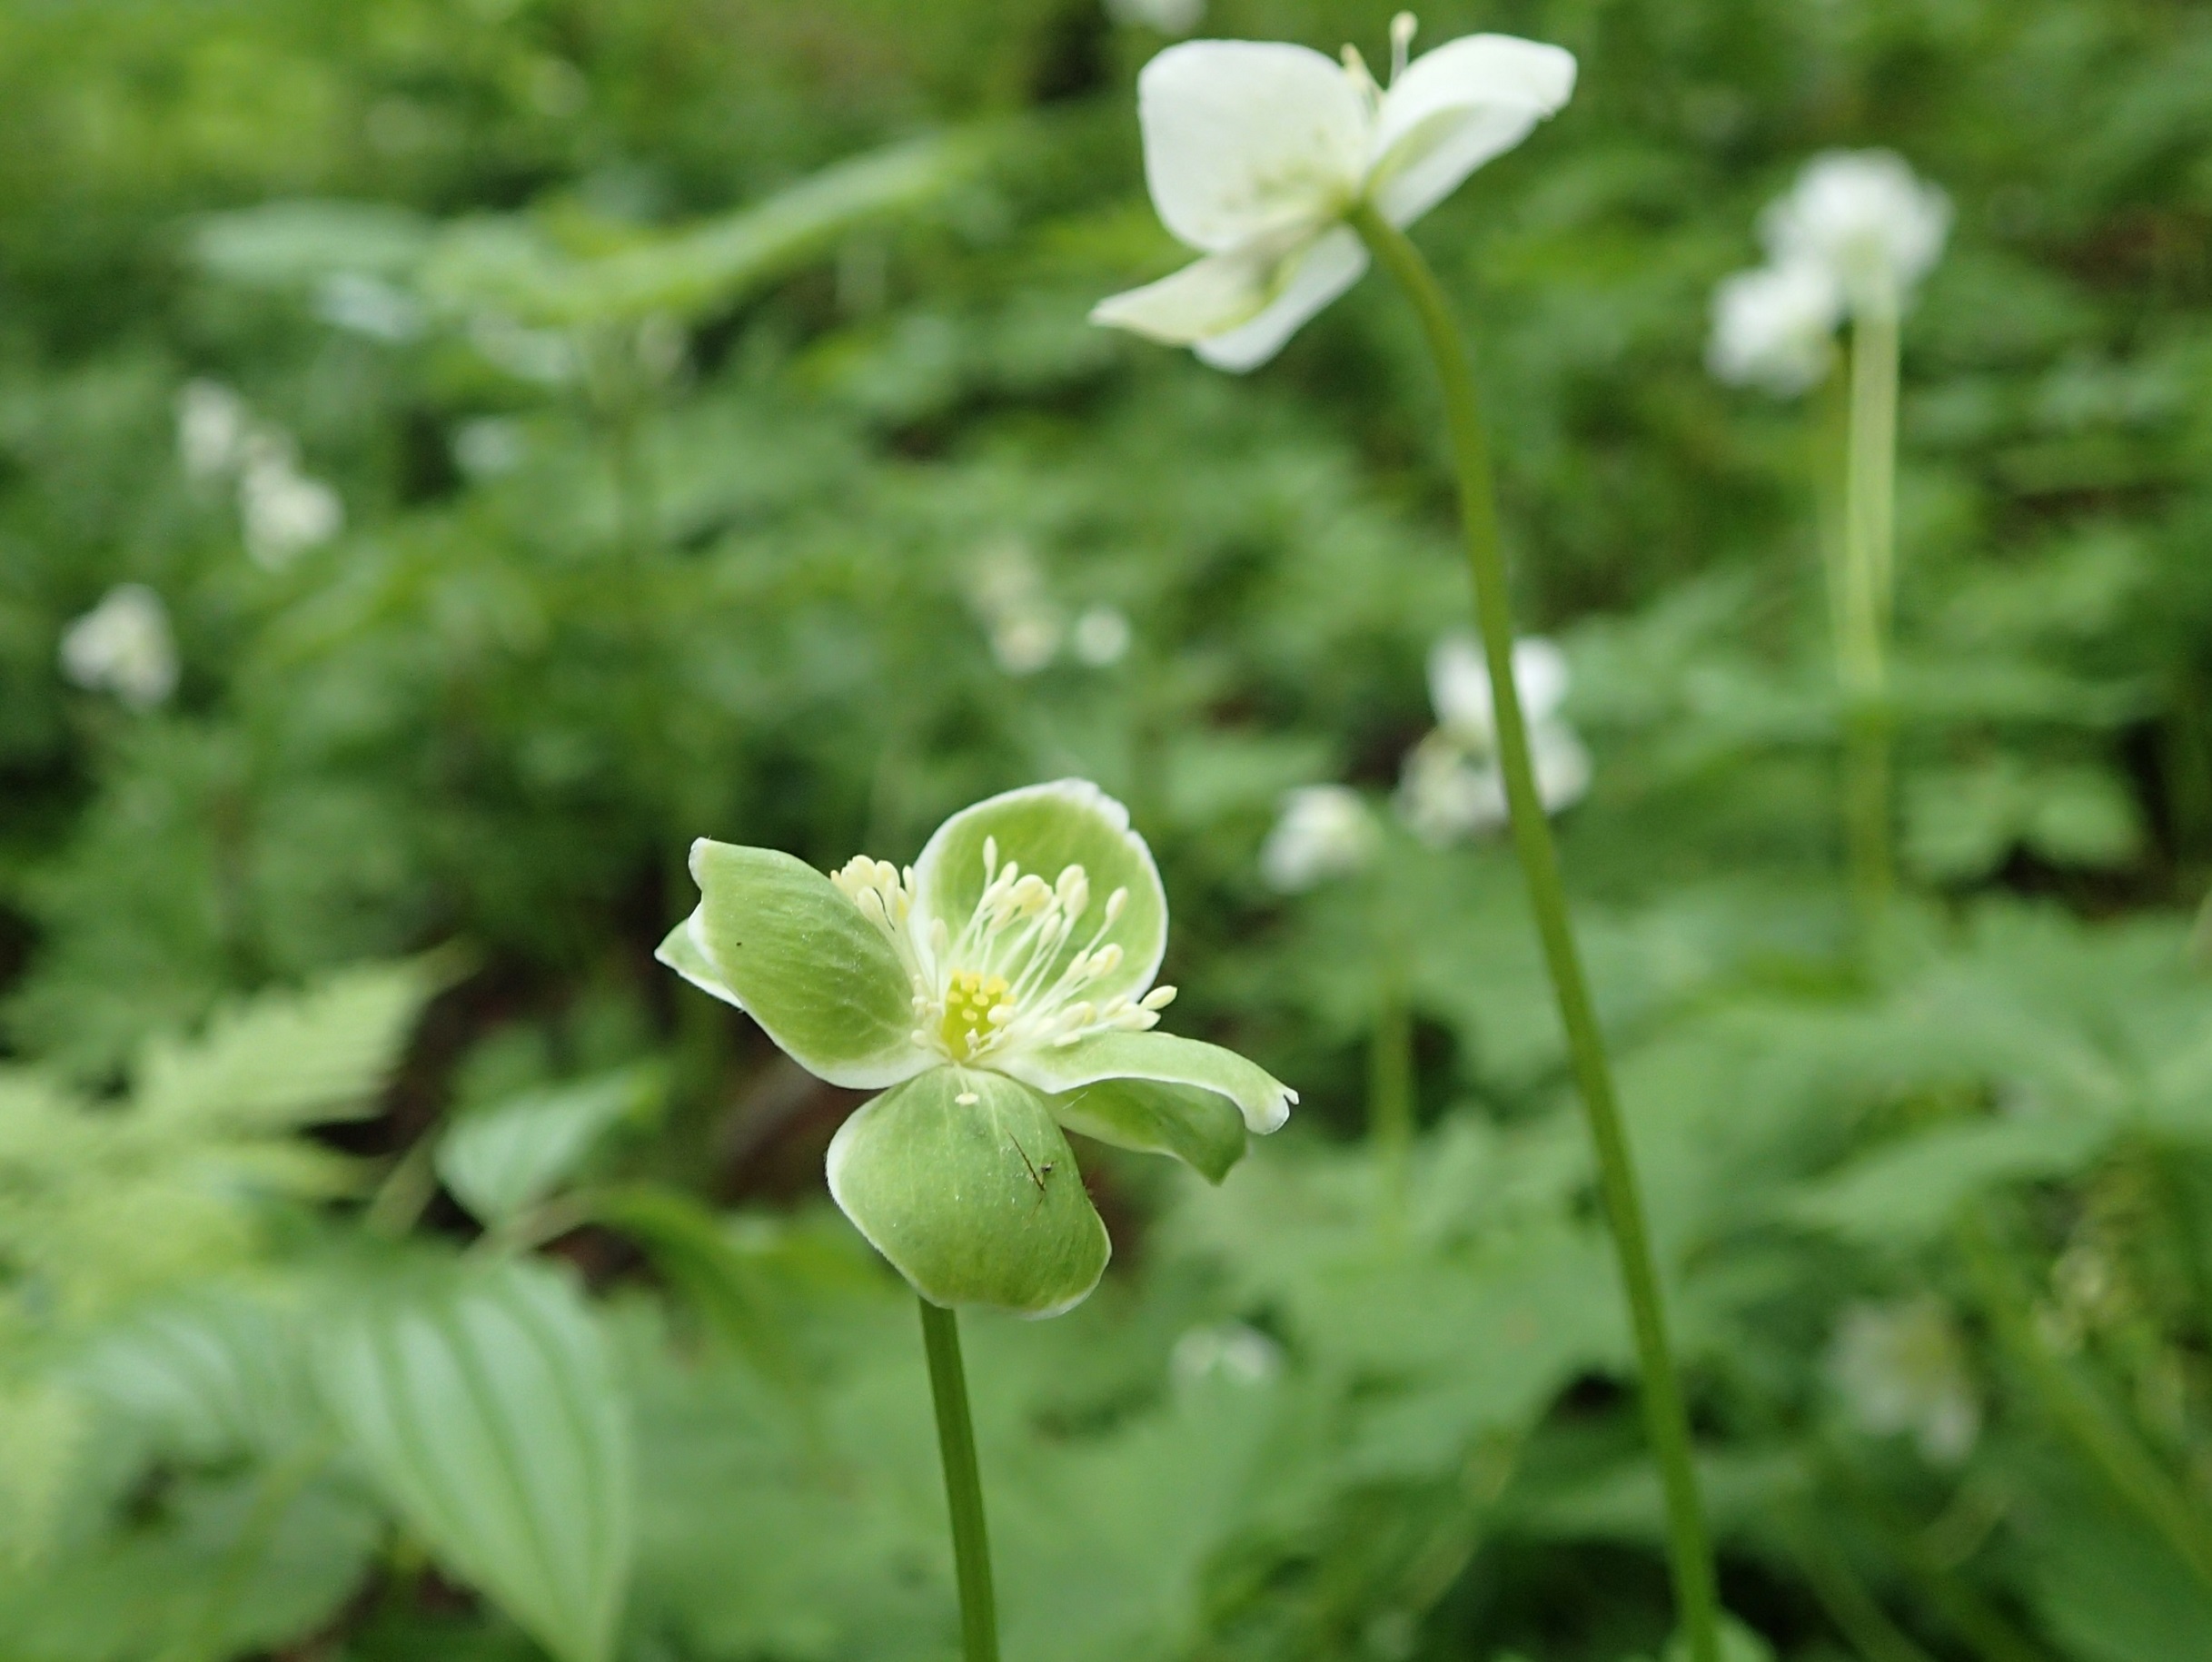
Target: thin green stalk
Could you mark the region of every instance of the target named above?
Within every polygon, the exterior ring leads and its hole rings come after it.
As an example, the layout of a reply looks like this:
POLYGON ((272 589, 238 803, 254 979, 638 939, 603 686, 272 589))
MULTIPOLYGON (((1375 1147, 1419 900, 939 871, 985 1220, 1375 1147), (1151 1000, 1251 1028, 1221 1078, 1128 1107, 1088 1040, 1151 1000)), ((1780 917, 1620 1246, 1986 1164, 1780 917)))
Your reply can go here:
POLYGON ((1900 1627, 1871 1593, 1846 1556, 1807 1510, 1790 1519, 1786 1532, 1807 1582, 1840 1633, 1866 1662, 1933 1662, 1928 1652, 1900 1627))
POLYGON ((1671 1566, 1681 1619, 1694 1662, 1719 1662, 1718 1600, 1711 1557, 1692 1459, 1689 1423, 1668 1342, 1663 1303, 1631 1153, 1618 1108, 1610 1066, 1569 918, 1557 854, 1536 786, 1525 723, 1512 670, 1513 633, 1507 582, 1478 393, 1467 351, 1442 288, 1414 246, 1396 229, 1363 204, 1350 217, 1371 251, 1404 290, 1420 319, 1440 377, 1453 450, 1476 615, 1493 689, 1498 745, 1514 836, 1596 1155, 1602 1196, 1615 1243, 1640 1364, 1644 1420, 1665 1493, 1671 1566))
POLYGON ((993 1584, 978 1468, 956 1313, 918 1297, 947 1497, 960 1604, 964 1662, 997 1662, 999 1656, 993 1584))
POLYGON ((1854 322, 1851 336, 1842 567, 1836 590, 1841 612, 1836 621, 1840 678, 1845 705, 1844 818, 1853 895, 1866 945, 1874 945, 1893 891, 1887 652, 1893 607, 1896 433, 1899 372, 1899 324, 1894 310, 1871 309, 1854 322))
MULTIPOLYGON (((1378 1219, 1387 1235, 1396 1231, 1404 1220, 1414 1117, 1412 1019, 1405 984, 1405 944, 1394 918, 1385 918, 1377 928, 1375 976, 1376 1004, 1370 1043, 1368 1113, 1369 1146, 1376 1165, 1378 1219)), ((1388 897, 1377 897, 1378 908, 1389 905, 1388 897)))

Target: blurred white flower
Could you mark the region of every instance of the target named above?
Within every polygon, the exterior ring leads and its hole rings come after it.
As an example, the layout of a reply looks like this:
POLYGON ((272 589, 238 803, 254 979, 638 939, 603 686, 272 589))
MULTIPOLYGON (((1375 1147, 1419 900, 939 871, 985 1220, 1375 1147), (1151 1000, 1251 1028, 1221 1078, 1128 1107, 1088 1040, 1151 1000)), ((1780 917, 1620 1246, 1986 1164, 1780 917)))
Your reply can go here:
MULTIPOLYGON (((1482 649, 1473 636, 1458 634, 1441 638, 1430 654, 1428 681, 1439 724, 1407 756, 1394 803, 1401 819, 1414 835, 1433 846, 1503 828, 1510 822, 1509 806, 1496 753, 1494 707, 1482 649)), ((1554 642, 1529 637, 1513 645, 1513 675, 1526 724, 1538 796, 1547 813, 1557 813, 1585 796, 1592 777, 1592 758, 1562 711, 1570 683, 1567 659, 1554 642)))
POLYGON ((414 298, 380 277, 362 272, 336 272, 325 278, 317 289, 312 308, 322 320, 340 329, 389 343, 401 343, 418 338, 425 325, 422 308, 414 298))
POLYGON ((1248 1388, 1272 1383, 1281 1373, 1283 1360, 1281 1346, 1266 1335, 1243 1323, 1228 1322, 1215 1326, 1194 1328, 1180 1335, 1171 1353, 1170 1369, 1176 1384, 1185 1387, 1216 1377, 1248 1388))
POLYGON ((1095 605, 1083 611, 1076 618, 1071 635, 1071 647, 1077 659, 1089 667, 1104 668, 1119 661, 1126 653, 1134 638, 1127 615, 1111 605, 1095 605))
POLYGON ((1364 203, 1394 226, 1417 220, 1480 165, 1515 145, 1568 99, 1575 79, 1575 59, 1559 47, 1493 34, 1461 37, 1408 63, 1413 19, 1403 13, 1392 23, 1393 72, 1388 91, 1380 90, 1356 52, 1347 47, 1342 64, 1298 45, 1242 41, 1185 42, 1158 54, 1139 74, 1138 94, 1148 190, 1166 229, 1202 258, 1167 277, 1099 302, 1091 319, 1171 344, 1192 345, 1204 361, 1226 371, 1247 371, 1272 358, 1298 327, 1356 281, 1369 263, 1365 245, 1344 218, 1364 203))
POLYGON ((63 635, 59 654, 62 670, 72 682, 88 689, 108 691, 134 708, 148 708, 165 701, 174 690, 179 674, 178 658, 165 607, 156 592, 144 585, 133 583, 114 587, 94 609, 76 619, 63 635))
POLYGON ((454 460, 465 474, 477 479, 495 477, 513 470, 522 460, 527 447, 521 426, 512 420, 497 417, 478 417, 463 422, 455 430, 451 442, 454 460))
POLYGON ((1901 309, 1911 289, 1932 268, 1942 251, 1953 215, 1949 198, 1940 189, 1919 180, 1902 158, 1886 150, 1823 153, 1808 163, 1790 192, 1768 207, 1760 232, 1775 264, 1787 269, 1809 264, 1829 273, 1854 315, 1872 311, 1892 313, 1901 309))
POLYGON ((1106 11, 1119 25, 1148 27, 1162 35, 1179 36, 1190 34, 1204 17, 1207 0, 1106 0, 1106 11))
POLYGON ((249 430, 248 411, 243 400, 231 388, 209 379, 193 379, 180 390, 175 403, 177 445, 180 461, 188 478, 203 480, 229 473, 242 462, 249 430))
POLYGON ((1295 788, 1285 796, 1282 814, 1261 847, 1259 861, 1262 876, 1272 887, 1283 893, 1301 893, 1332 878, 1355 874, 1368 866, 1378 848, 1381 830, 1360 794, 1341 785, 1324 784, 1295 788))
POLYGON ((1013 538, 989 547, 974 564, 969 585, 970 600, 987 629, 992 656, 1004 673, 1024 678, 1044 669, 1057 657, 1066 633, 1064 615, 1048 592, 1043 575, 1026 544, 1013 538))
POLYGON ((1743 271, 1726 279, 1715 289, 1707 362, 1713 376, 1727 383, 1757 386, 1781 398, 1802 393, 1823 379, 1836 356, 1834 334, 1842 317, 1841 290, 1825 267, 1807 262, 1743 271))
POLYGON ((1828 1376, 1850 1419, 1862 1431, 1878 1436, 1910 1433, 1921 1455, 1932 1464, 1952 1466, 1966 1459, 1979 1436, 1981 1410, 1963 1346, 1947 1308, 1932 1297, 1900 1302, 1851 1305, 1840 1315, 1829 1353, 1828 1376))
POLYGON ((248 554, 265 569, 280 570, 304 550, 332 539, 343 528, 343 504, 330 486, 298 472, 290 442, 277 435, 255 434, 239 481, 239 506, 248 554))

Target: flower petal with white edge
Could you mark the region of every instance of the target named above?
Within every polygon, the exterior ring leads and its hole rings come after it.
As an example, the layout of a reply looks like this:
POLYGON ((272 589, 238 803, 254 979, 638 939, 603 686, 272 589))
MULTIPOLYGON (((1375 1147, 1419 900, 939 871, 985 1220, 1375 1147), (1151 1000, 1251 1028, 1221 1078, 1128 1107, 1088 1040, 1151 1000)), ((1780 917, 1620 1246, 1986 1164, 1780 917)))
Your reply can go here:
POLYGON ((1294 44, 1201 40, 1170 47, 1149 61, 1138 77, 1139 116, 1149 192, 1165 227, 1183 243, 1205 252, 1221 253, 1298 224, 1319 223, 1343 211, 1356 195, 1366 159, 1369 120, 1364 98, 1339 63, 1294 44))
POLYGON ((690 866, 703 898, 687 934, 697 958, 680 948, 663 959, 711 994, 718 989, 690 974, 699 960, 777 1044, 808 1071, 831 1083, 856 1089, 880 1089, 910 1078, 939 1060, 915 1043, 909 980, 890 945, 847 895, 809 866, 779 851, 722 844, 702 838, 693 845, 690 866))
POLYGON ((1132 1152, 1166 1153, 1181 1159, 1210 1182, 1218 1184, 1247 1150, 1247 1130, 1238 1109, 1225 1096, 1208 1089, 1150 1080, 1116 1078, 1100 1080, 1046 1100, 1062 1127, 1132 1152))
POLYGON ((873 1100, 848 1119, 830 1143, 826 1165, 832 1197, 864 1235, 926 1299, 943 1306, 978 1305, 1038 1317, 1061 1313, 1094 1289, 1111 1255, 1108 1235, 1087 1195, 1072 1153, 1044 1099, 1027 1086, 997 1073, 939 1065, 873 1100))
POLYGON ((1225 336, 1259 320, 1286 292, 1316 234, 1303 226, 1235 251, 1209 255, 1150 283, 1098 301, 1088 316, 1091 322, 1125 329, 1165 344, 1190 345, 1211 337, 1225 336))
POLYGON ((1226 1048, 1156 1032, 1098 1034, 1066 1046, 1027 1053, 1008 1060, 1006 1071, 1051 1095, 1061 1096, 1104 1079, 1141 1079, 1191 1085, 1220 1094, 1236 1105, 1249 1131, 1263 1135, 1281 1127, 1298 1094, 1251 1062, 1226 1048))
POLYGON ((1477 35, 1456 39, 1412 61, 1382 98, 1368 163, 1367 197, 1385 218, 1401 227, 1425 213, 1481 165, 1520 143, 1537 124, 1564 106, 1576 83, 1576 59, 1562 48, 1506 35, 1477 35))
POLYGON ((988 974, 1013 968, 1011 958, 996 947, 994 962, 967 962, 963 955, 987 947, 979 904, 1011 865, 1058 897, 1065 891, 1081 905, 1062 908, 1058 945, 1037 951, 1029 977, 1038 991, 1057 984, 1080 955, 1095 967, 1083 980, 1082 1000, 1099 1009, 1117 997, 1135 1002, 1151 986, 1166 951, 1167 904, 1156 866, 1144 838, 1132 828, 1126 808, 1087 780, 1066 779, 1004 792, 952 816, 931 837, 914 866, 916 907, 928 928, 942 925, 947 968, 988 974))
POLYGON ((702 908, 695 908, 692 914, 669 932, 655 951, 655 958, 698 989, 743 1010, 743 1002, 720 978, 696 936, 700 924, 702 908))
POLYGON ((1306 249, 1278 267, 1274 295, 1256 317, 1231 330, 1197 340, 1193 346, 1197 356, 1212 367, 1240 374, 1255 369, 1275 357, 1300 326, 1355 283, 1369 266, 1367 247, 1351 229, 1339 225, 1324 232, 1306 249))

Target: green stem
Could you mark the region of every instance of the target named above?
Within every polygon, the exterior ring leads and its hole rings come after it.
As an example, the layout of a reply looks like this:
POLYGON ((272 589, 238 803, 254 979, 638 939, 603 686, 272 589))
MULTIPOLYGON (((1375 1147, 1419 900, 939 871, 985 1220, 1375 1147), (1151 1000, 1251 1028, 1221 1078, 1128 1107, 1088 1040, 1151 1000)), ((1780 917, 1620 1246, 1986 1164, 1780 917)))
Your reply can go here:
POLYGON ((960 1602, 964 1662, 997 1662, 998 1649, 994 1593, 981 1487, 956 1313, 918 1297, 947 1497, 960 1602))
POLYGON ((1386 1235, 1395 1232, 1404 1220, 1414 1117, 1412 1021, 1405 984, 1404 944, 1394 918, 1386 918, 1378 927, 1374 980, 1376 1002, 1370 1047, 1368 1123, 1370 1149, 1376 1166, 1378 1219, 1386 1235))
POLYGON ((1836 589, 1838 667, 1846 713, 1844 817, 1853 895, 1865 946, 1874 945, 1893 890, 1889 718, 1887 706, 1887 650, 1893 607, 1896 433, 1899 372, 1899 326, 1894 310, 1871 309, 1854 322, 1851 336, 1842 566, 1836 589))
POLYGON ((1513 632, 1507 581, 1479 398, 1467 351, 1441 286, 1412 242, 1364 204, 1349 216, 1376 259, 1400 284, 1417 312, 1440 377, 1454 456, 1476 616, 1492 684, 1499 752, 1516 843, 1597 1158, 1601 1193, 1616 1247, 1640 1365, 1643 1413, 1664 1491, 1671 1565, 1681 1619, 1694 1662, 1719 1662, 1718 1604, 1712 1559, 1695 1476, 1687 1412, 1670 1352, 1662 1300, 1630 1150, 1616 1101, 1610 1066, 1569 918, 1557 854, 1535 783, 1526 727, 1512 669, 1513 632))

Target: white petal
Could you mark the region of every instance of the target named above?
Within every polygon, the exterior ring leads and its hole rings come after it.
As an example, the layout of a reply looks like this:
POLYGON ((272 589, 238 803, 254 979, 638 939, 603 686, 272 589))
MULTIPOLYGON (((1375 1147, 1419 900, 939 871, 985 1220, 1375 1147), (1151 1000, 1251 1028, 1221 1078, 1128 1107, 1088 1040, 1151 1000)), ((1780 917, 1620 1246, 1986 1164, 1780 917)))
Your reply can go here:
POLYGON ((1515 641, 1513 651, 1513 677, 1526 722, 1533 724, 1544 722, 1557 711, 1565 699, 1572 678, 1564 652, 1552 641, 1543 637, 1526 637, 1515 641))
POLYGON ((1108 297, 1095 305, 1088 316, 1092 322, 1125 329, 1167 344, 1188 345, 1206 337, 1225 333, 1255 319, 1268 305, 1282 257, 1265 249, 1254 249, 1208 256, 1147 285, 1108 297))
POLYGON ((1402 226, 1425 213, 1477 167, 1518 143, 1539 121, 1553 114, 1571 96, 1576 74, 1575 59, 1562 48, 1506 35, 1479 35, 1456 39, 1413 61, 1383 97, 1371 153, 1367 194, 1383 216, 1402 226))
POLYGON ((1168 231, 1190 247, 1217 254, 1297 223, 1334 216, 1355 196, 1367 156, 1370 119, 1364 102, 1342 65, 1305 47, 1276 43, 1200 41, 1172 46, 1152 59, 1138 76, 1139 107, 1147 182, 1156 210, 1168 231))
POLYGON ((1234 372, 1249 371, 1273 358, 1298 327, 1353 285, 1368 268, 1369 252, 1355 232, 1344 226, 1336 226, 1278 265, 1273 288, 1275 296, 1259 314, 1237 328, 1196 341, 1195 354, 1211 366, 1234 372))

